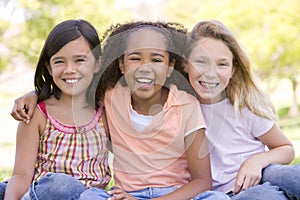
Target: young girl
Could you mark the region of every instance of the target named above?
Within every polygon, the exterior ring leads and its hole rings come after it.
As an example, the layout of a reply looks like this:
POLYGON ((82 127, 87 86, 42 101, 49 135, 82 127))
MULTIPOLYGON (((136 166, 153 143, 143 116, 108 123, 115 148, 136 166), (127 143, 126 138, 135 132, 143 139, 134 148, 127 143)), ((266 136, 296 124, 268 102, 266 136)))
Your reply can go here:
MULTIPOLYGON (((197 100, 191 95, 177 89, 173 82, 183 85, 187 80, 179 73, 182 69, 182 59, 179 44, 186 36, 186 31, 176 24, 141 22, 134 22, 112 27, 109 32, 104 50, 102 68, 107 68, 102 76, 96 95, 105 100, 107 116, 114 155, 115 189, 107 193, 103 189, 92 188, 82 193, 79 199, 104 199, 108 198, 115 199, 192 199, 230 199, 226 195, 219 192, 205 191, 211 189, 211 182, 209 156, 206 147, 204 135, 204 124, 200 107, 197 100), (105 98, 101 95, 106 91, 105 98)), ((22 103, 22 97, 14 108, 22 113, 19 108, 22 103)), ((16 114, 17 118, 22 115, 16 114)))
POLYGON ((232 199, 286 199, 282 191, 278 190, 278 185, 284 191, 286 196, 292 199, 300 197, 300 166, 270 165, 275 163, 282 164, 289 164, 294 157, 294 151, 291 143, 275 122, 276 117, 273 105, 259 87, 253 76, 249 60, 233 35, 222 23, 214 20, 209 20, 198 23, 189 34, 192 40, 192 47, 187 54, 189 64, 186 69, 188 73, 190 82, 195 91, 201 106, 207 127, 206 132, 208 139, 212 170, 213 190, 228 193, 232 199), (265 150, 266 145, 269 150, 265 150))
POLYGON ((12 175, 7 184, 2 183, 0 197, 2 199, 20 199, 28 190, 33 179, 34 181, 28 194, 31 199, 77 199, 83 191, 90 187, 105 188, 110 178, 110 171, 108 165, 106 142, 107 140, 103 123, 103 106, 98 104, 99 100, 94 94, 99 78, 100 67, 98 60, 101 53, 100 42, 97 32, 91 24, 84 20, 67 20, 57 25, 50 33, 42 50, 37 66, 34 79, 35 89, 38 99, 38 106, 34 111, 33 116, 29 123, 20 122, 17 133, 17 143, 15 164, 12 175), (5 196, 4 191, 6 185, 5 196))

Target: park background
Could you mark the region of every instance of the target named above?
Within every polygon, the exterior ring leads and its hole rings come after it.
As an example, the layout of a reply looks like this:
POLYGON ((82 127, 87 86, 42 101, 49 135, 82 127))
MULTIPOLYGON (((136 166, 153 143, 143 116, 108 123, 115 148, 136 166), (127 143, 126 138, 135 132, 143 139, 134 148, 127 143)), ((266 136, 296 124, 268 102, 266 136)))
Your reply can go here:
POLYGON ((262 86, 270 96, 276 108, 279 118, 278 122, 295 147, 296 157, 291 164, 300 163, 300 126, 299 103, 300 90, 298 86, 300 73, 300 0, 199 0, 71 0, 0 0, 0 181, 10 176, 14 161, 16 128, 18 124, 10 115, 15 99, 21 95, 34 89, 33 85, 34 71, 38 57, 44 42, 50 30, 61 21, 68 19, 85 19, 91 22, 96 28, 101 36, 110 25, 135 20, 158 20, 183 23, 189 31, 199 21, 205 19, 216 19, 221 21, 232 30, 251 59, 255 71, 260 77, 262 86))

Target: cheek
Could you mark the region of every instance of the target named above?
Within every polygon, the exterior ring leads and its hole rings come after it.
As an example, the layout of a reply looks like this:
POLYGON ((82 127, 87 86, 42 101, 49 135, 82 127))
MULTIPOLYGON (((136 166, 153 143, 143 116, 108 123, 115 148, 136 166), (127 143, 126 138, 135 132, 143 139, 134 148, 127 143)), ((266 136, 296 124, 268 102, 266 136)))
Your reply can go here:
POLYGON ((191 82, 192 82, 198 79, 201 75, 200 71, 193 67, 189 67, 188 73, 189 79, 191 82))
POLYGON ((219 77, 222 82, 225 86, 227 86, 232 76, 231 71, 224 71, 220 73, 219 72, 219 77))

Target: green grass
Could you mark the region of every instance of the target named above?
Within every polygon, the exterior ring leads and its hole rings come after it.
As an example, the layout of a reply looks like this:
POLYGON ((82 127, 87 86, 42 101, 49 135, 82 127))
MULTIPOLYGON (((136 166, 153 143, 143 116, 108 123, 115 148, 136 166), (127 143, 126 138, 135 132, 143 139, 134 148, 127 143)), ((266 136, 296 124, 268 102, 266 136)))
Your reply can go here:
POLYGON ((5 168, 0 168, 0 181, 6 180, 7 179, 11 176, 12 170, 13 169, 5 168))

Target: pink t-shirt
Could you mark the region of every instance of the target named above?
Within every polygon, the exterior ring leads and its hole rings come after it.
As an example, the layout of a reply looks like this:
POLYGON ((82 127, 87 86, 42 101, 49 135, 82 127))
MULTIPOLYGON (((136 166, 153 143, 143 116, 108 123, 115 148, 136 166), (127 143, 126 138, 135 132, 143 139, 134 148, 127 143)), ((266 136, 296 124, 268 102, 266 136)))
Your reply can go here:
POLYGON ((228 98, 216 104, 202 104, 201 106, 207 127, 208 127, 205 131, 207 136, 210 150, 210 154, 213 183, 213 190, 221 191, 226 193, 232 191, 234 187, 236 177, 241 164, 248 158, 253 155, 265 151, 265 145, 259 140, 256 138, 266 133, 273 126, 274 121, 263 118, 256 115, 247 108, 242 109, 243 112, 235 114, 234 109, 228 98))
POLYGON ((172 85, 166 102, 161 112, 154 116, 152 121, 140 132, 136 130, 131 122, 130 115, 131 95, 128 87, 124 87, 119 84, 107 92, 105 98, 105 104, 110 133, 114 156, 113 166, 116 187, 120 187, 126 191, 133 191, 153 187, 180 186, 187 183, 191 180, 185 150, 186 148, 184 138, 195 131, 205 127, 204 121, 199 103, 195 97, 177 89, 176 86, 172 85))

